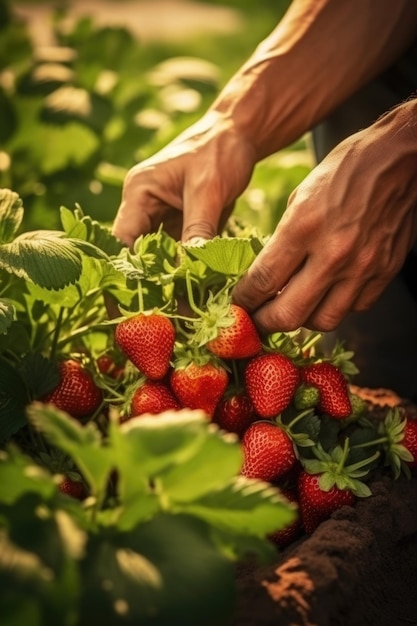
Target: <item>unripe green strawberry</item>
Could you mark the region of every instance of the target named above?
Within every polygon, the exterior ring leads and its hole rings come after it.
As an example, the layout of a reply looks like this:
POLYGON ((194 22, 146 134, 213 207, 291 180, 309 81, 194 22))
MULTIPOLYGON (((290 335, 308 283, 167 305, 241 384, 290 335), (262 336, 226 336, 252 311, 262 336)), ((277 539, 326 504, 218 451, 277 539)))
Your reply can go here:
POLYGON ((293 402, 296 409, 302 410, 316 406, 320 400, 320 393, 317 387, 307 385, 303 383, 297 387, 295 392, 293 402))
POLYGON ((58 366, 59 368, 60 382, 52 391, 42 398, 43 402, 51 403, 59 409, 66 412, 73 417, 78 418, 82 418, 90 416, 99 408, 103 398, 102 390, 97 386, 90 372, 79 362, 73 359, 67 359, 60 362, 58 366))
POLYGON ((253 357, 247 364, 244 375, 247 391, 256 411, 260 417, 269 418, 276 416, 289 406, 299 380, 299 376, 298 369, 291 359, 282 353, 274 352, 276 353, 266 353, 253 357))
POLYGON ((244 460, 241 470, 241 474, 247 477, 262 480, 269 482, 276 482, 287 474, 293 467, 296 462, 296 457, 292 441, 286 432, 281 427, 274 423, 269 421, 258 421, 253 423, 248 427, 243 436, 242 443, 244 455, 244 460))
POLYGON ((175 342, 175 328, 171 320, 157 310, 149 312, 139 313, 120 322, 115 328, 115 342, 132 363, 138 368, 143 375, 152 380, 162 380, 168 372, 175 342))

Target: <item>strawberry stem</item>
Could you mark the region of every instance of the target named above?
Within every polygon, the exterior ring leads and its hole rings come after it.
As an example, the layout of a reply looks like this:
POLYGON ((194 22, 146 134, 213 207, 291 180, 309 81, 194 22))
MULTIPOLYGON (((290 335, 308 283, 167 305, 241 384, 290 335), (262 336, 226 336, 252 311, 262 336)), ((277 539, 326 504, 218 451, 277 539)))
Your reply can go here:
POLYGON ((188 270, 187 269, 186 276, 186 285, 188 300, 188 302, 192 310, 198 315, 202 317, 204 317, 204 312, 200 309, 198 307, 195 302, 191 281, 190 275, 190 271, 188 270))
POLYGON ((56 355, 58 343, 59 336, 62 324, 63 317, 64 313, 64 308, 60 307, 58 315, 57 321, 52 339, 51 349, 50 356, 51 359, 54 360, 56 355))
POLYGON ((138 310, 143 313, 144 307, 143 288, 141 279, 138 279, 137 282, 138 302, 138 310))

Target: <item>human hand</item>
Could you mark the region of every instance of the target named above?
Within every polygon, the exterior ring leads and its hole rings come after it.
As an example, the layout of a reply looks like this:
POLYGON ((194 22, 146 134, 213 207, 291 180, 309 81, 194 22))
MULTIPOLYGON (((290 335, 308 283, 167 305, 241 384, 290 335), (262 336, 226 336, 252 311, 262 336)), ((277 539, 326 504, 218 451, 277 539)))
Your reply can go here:
POLYGON ((349 311, 361 311, 370 308, 400 269, 417 236, 417 162, 414 131, 409 116, 411 108, 415 127, 416 107, 415 101, 388 113, 371 127, 352 136, 340 144, 310 174, 291 195, 286 212, 272 236, 247 273, 236 286, 233 293, 234 300, 251 312, 260 330, 264 332, 293 330, 301 326, 327 332, 336 328, 349 311))
POLYGON ((254 150, 248 140, 238 132, 231 122, 213 111, 205 116, 154 156, 135 166, 130 170, 125 180, 121 203, 113 225, 113 233, 127 245, 131 246, 139 235, 157 230, 160 225, 175 238, 185 241, 195 237, 211 238, 220 232, 233 209, 234 202, 249 183, 255 162, 254 150))

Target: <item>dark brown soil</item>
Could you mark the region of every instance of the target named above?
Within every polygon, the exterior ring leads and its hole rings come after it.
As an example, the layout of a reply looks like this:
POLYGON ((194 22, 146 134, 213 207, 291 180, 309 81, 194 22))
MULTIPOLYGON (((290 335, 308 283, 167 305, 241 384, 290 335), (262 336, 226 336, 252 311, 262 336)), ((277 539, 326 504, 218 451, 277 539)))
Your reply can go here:
MULTIPOLYGON (((343 507, 310 536, 305 536, 278 554, 276 564, 261 567, 242 563, 238 569, 238 604, 231 626, 417 626, 417 474, 410 479, 404 478, 394 481, 383 474, 371 484, 373 496, 358 501, 354 507, 343 507)), ((381 406, 399 403, 397 396, 383 390, 376 392, 363 390, 363 395, 375 404, 375 411, 381 410, 381 406)), ((408 413, 417 417, 417 406, 403 403, 408 413)))

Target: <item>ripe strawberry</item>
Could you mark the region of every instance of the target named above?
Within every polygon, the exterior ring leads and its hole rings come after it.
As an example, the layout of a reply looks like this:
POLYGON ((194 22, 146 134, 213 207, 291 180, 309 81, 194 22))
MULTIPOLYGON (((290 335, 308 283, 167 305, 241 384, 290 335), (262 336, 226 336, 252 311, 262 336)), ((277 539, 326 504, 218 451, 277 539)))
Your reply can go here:
POLYGON ((261 348, 261 341, 258 332, 252 319, 246 310, 235 304, 230 304, 228 314, 224 321, 220 319, 216 337, 210 340, 205 344, 207 349, 212 353, 220 358, 227 359, 235 359, 248 358, 253 356, 260 352, 261 348), (222 321, 226 322, 224 326, 220 325, 222 321))
POLYGON ((333 364, 328 362, 319 362, 301 368, 301 377, 302 381, 309 385, 317 387, 320 393, 320 400, 318 404, 319 411, 332 417, 338 419, 347 418, 351 413, 352 409, 349 394, 348 383, 341 370, 333 364))
POLYGON ((169 370, 175 339, 175 328, 171 320, 156 310, 144 313, 139 313, 120 322, 115 328, 115 342, 135 366, 148 378, 152 380, 162 380, 169 370))
POLYGON ((220 400, 217 406, 214 414, 213 421, 226 431, 235 433, 241 437, 249 425, 254 421, 256 414, 252 403, 244 390, 231 389, 229 393, 227 392, 220 400))
POLYGON ((299 510, 297 490, 280 487, 281 492, 285 498, 287 500, 295 506, 297 507, 297 515, 294 521, 289 525, 268 535, 268 539, 279 548, 284 548, 297 539, 302 530, 301 518, 299 510))
POLYGON ((59 409, 66 412, 76 418, 81 418, 90 416, 97 410, 101 403, 103 398, 102 390, 98 387, 89 371, 83 367, 81 363, 73 359, 67 359, 62 361, 58 364, 60 377, 60 382, 54 389, 43 397, 42 400, 47 403, 51 403, 59 409))
POLYGON ((325 491, 320 487, 320 482, 321 474, 311 474, 305 471, 301 471, 298 480, 298 494, 300 511, 303 528, 310 535, 319 525, 322 522, 329 518, 333 512, 345 505, 353 505, 356 500, 354 493, 348 489, 340 489, 334 484, 329 490, 325 491))
POLYGON ((294 448, 292 441, 286 432, 279 426, 273 422, 265 421, 258 421, 251 424, 244 433, 242 441, 244 459, 241 470, 241 474, 250 478, 254 478, 269 482, 276 481, 287 474, 292 468, 296 462, 296 458, 294 448))
POLYGON ((299 380, 298 369, 291 359, 281 353, 276 352, 274 353, 266 353, 253 357, 248 363, 246 367, 244 376, 248 394, 259 416, 266 418, 271 418, 281 413, 290 403, 299 380))
POLYGON ((131 400, 130 413, 131 417, 138 416, 147 413, 155 415, 167 410, 180 410, 180 404, 171 391, 163 382, 157 381, 145 380, 134 392, 131 400))
POLYGON ((74 480, 66 476, 63 481, 59 485, 59 489, 62 493, 79 500, 82 500, 86 497, 87 493, 85 486, 83 482, 78 480, 74 480))
POLYGON ((406 461, 407 465, 411 468, 417 467, 417 420, 407 418, 404 428, 404 436, 401 442, 402 445, 409 451, 414 460, 406 461))
POLYGON ((226 389, 229 381, 228 374, 224 368, 210 361, 201 363, 190 361, 183 366, 179 366, 172 370, 170 377, 170 384, 171 388, 183 407, 191 409, 203 409, 211 419, 219 401, 226 389))
POLYGON ((107 375, 114 379, 117 379, 123 376, 124 368, 118 365, 110 354, 103 354, 98 357, 96 362, 99 372, 103 374, 107 375))

